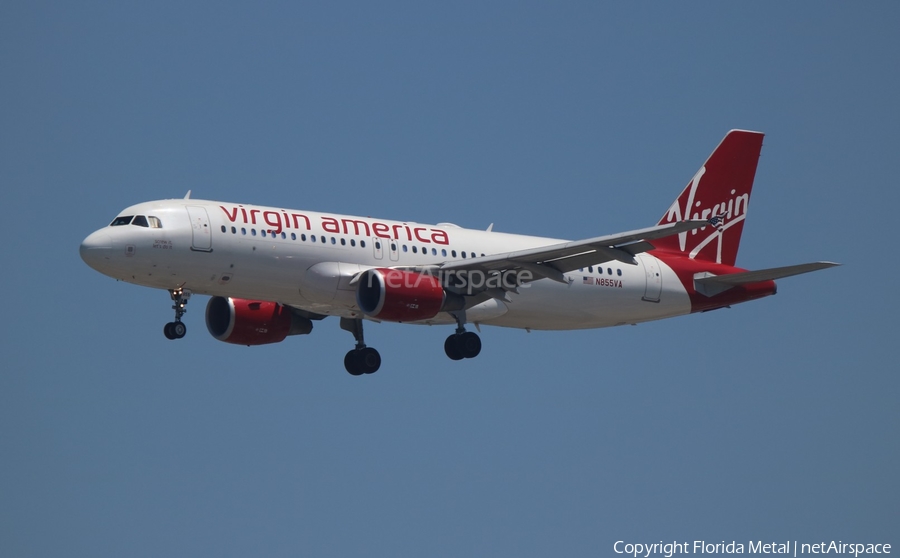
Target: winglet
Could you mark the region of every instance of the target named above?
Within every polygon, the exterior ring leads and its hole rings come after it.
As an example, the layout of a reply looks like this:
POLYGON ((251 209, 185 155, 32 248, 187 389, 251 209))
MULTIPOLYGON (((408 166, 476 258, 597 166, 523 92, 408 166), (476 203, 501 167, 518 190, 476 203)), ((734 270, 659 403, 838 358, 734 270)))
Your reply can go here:
POLYGON ((188 190, 186 194, 183 199, 190 199, 191 194, 191 190, 188 190))

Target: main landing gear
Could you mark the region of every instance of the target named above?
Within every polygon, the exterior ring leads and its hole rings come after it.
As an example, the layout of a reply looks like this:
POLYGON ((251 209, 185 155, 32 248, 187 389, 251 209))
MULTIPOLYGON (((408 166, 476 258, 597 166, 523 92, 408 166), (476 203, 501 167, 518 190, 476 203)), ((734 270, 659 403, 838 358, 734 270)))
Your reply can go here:
POLYGON ((182 316, 186 313, 185 307, 191 295, 190 291, 179 288, 169 290, 170 295, 175 304, 171 307, 175 310, 175 321, 165 324, 164 331, 165 337, 171 340, 184 338, 186 331, 186 326, 181 320, 182 316))
POLYGON ((352 333, 356 341, 355 349, 348 352, 345 357, 344 362, 345 367, 348 373, 355 376, 374 373, 380 368, 381 358, 377 350, 366 346, 364 342, 362 319, 341 318, 340 323, 341 328, 352 333))
POLYGON ((480 338, 476 333, 465 330, 465 316, 464 312, 453 312, 451 313, 457 322, 457 328, 455 334, 449 336, 446 340, 444 346, 445 352, 450 359, 455 360, 461 360, 465 358, 474 358, 480 353, 482 345, 480 338))
MULTIPOLYGON (((356 341, 356 348, 347 353, 344 360, 344 364, 348 373, 355 376, 374 373, 380 368, 381 358, 376 349, 366 346, 364 340, 362 319, 356 318, 340 318, 340 328, 352 333, 356 341)), ((476 333, 465 330, 466 317, 464 312, 451 312, 457 323, 457 328, 455 333, 447 338, 444 345, 445 351, 449 358, 456 361, 478 356, 482 347, 481 339, 476 333)))

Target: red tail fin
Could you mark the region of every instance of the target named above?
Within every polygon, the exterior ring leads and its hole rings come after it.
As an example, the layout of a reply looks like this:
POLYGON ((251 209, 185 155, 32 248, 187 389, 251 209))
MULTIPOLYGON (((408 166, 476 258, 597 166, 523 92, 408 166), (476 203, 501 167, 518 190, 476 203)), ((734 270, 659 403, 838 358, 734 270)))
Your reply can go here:
POLYGON ((749 202, 764 134, 758 132, 733 130, 728 133, 659 222, 660 225, 687 219, 711 219, 711 226, 652 241, 657 249, 673 252, 679 252, 693 259, 705 260, 734 266, 749 202))

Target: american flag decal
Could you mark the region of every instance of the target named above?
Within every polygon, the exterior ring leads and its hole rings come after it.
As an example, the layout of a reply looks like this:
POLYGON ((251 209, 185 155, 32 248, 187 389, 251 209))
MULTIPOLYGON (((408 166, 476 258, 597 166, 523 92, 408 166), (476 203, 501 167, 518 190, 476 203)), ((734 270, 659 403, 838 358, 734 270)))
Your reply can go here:
POLYGON ((592 277, 583 276, 583 284, 594 284, 593 277, 592 277))

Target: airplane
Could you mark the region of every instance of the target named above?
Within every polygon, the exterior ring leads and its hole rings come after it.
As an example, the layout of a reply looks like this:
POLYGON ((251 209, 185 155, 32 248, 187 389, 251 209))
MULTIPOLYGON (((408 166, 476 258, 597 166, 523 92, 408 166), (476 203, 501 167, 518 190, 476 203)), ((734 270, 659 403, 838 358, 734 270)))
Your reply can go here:
POLYGON ((334 315, 357 342, 344 358, 345 369, 354 376, 375 373, 382 363, 378 351, 364 343, 363 321, 457 326, 444 343, 445 354, 452 360, 475 358, 483 346, 477 333, 467 330, 467 324, 534 330, 570 330, 627 325, 717 309, 776 294, 774 280, 840 265, 824 261, 751 271, 735 267, 764 133, 731 129, 654 227, 574 241, 504 233, 491 230, 471 230, 449 223, 427 224, 196 199, 189 197, 140 203, 122 210, 109 224, 86 237, 79 248, 82 259, 92 268, 114 279, 169 291, 176 317, 163 328, 167 339, 185 337, 183 317, 191 294, 209 295, 205 321, 210 334, 219 341, 250 346, 281 342, 289 335, 311 334, 314 322, 334 315))

